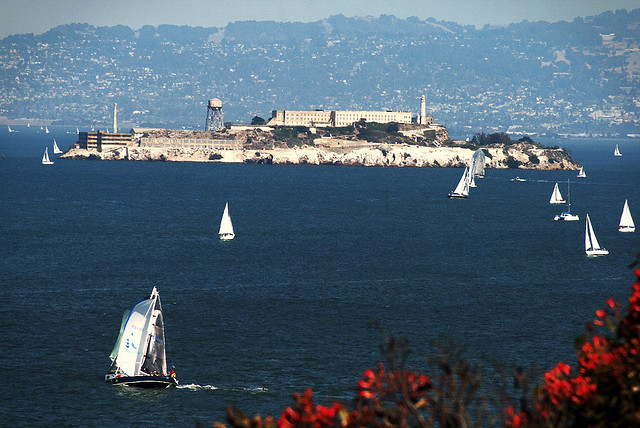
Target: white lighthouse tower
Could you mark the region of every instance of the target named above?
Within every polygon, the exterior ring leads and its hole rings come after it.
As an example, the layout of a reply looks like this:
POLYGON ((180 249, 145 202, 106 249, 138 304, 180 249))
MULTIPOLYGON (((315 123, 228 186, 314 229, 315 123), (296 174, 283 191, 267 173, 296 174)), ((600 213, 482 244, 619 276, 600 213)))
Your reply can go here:
POLYGON ((113 133, 117 133, 117 103, 114 103, 113 114, 113 133))
POLYGON ((426 96, 422 94, 421 98, 421 102, 420 117, 418 122, 422 125, 426 125, 427 123, 426 110, 426 96))

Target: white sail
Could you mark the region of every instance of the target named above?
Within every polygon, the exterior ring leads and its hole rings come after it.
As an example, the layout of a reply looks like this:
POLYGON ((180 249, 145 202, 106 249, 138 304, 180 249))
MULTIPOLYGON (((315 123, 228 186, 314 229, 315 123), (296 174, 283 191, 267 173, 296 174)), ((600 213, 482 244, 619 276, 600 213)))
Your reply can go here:
POLYGON ((125 325, 120 341, 120 345, 114 362, 119 368, 123 375, 130 376, 138 376, 141 372, 141 363, 145 353, 148 339, 149 319, 155 303, 155 299, 146 299, 137 304, 131 311, 125 325))
POLYGON ((45 125, 45 133, 49 133, 48 127, 45 125))
POLYGON ((584 169, 584 167, 581 167, 579 172, 577 176, 577 177, 584 178, 586 177, 586 173, 584 169))
POLYGON ((12 128, 8 125, 7 124, 8 130, 9 134, 10 133, 14 132, 14 130, 12 130, 12 128))
POLYGON ((226 203, 222 218, 220 224, 219 232, 220 239, 225 240, 229 240, 234 238, 235 236, 232 223, 229 215, 228 208, 228 203, 226 203))
POLYGON ((457 186, 450 196, 465 197, 469 196, 469 183, 468 176, 469 172, 468 167, 466 167, 457 186))
POLYGON ((163 315, 159 293, 154 286, 150 297, 141 301, 135 305, 131 311, 125 312, 118 337, 110 357, 112 363, 104 379, 114 384, 148 387, 166 387, 179 384, 173 372, 167 373, 163 315))
POLYGON ((585 251, 588 256, 606 255, 609 253, 607 249, 601 248, 599 243, 594 232, 588 213, 586 217, 585 232, 585 251))
POLYGON ((614 151, 614 156, 622 156, 622 155, 619 149, 618 145, 617 143, 614 151))
POLYGON ((54 154, 59 154, 64 153, 59 148, 57 145, 55 138, 53 141, 53 148, 54 154))
POLYGON ((45 147, 45 151, 43 156, 42 159, 42 164, 47 165, 54 164, 54 162, 50 160, 48 153, 48 147, 45 147))
POLYGON ((635 232, 635 225, 632 217, 630 211, 627 199, 625 201, 622 213, 619 224, 619 232, 635 232))
POLYGON ((558 183, 555 183, 554 189, 551 196, 550 201, 551 204, 562 204, 567 202, 563 199, 561 194, 559 190, 558 183))
POLYGON ((154 286, 150 297, 140 302, 131 310, 123 324, 113 352, 110 356, 113 362, 112 366, 114 372, 122 376, 134 376, 158 374, 167 375, 166 356, 164 342, 164 326, 162 318, 162 311, 159 294, 154 286))
POLYGON ((467 179, 470 188, 476 188, 477 186, 475 182, 475 174, 470 171, 468 174, 467 179))
POLYGON ((485 167, 486 157, 484 151, 480 149, 473 153, 472 160, 472 174, 480 178, 484 176, 485 172, 485 167))

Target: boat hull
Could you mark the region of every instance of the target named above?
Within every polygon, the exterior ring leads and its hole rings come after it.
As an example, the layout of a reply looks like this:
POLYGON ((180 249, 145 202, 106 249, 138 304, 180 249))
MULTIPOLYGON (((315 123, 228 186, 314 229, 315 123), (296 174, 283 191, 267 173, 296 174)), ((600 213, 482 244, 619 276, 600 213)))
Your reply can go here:
POLYGON ((577 221, 579 220, 579 216, 568 213, 563 213, 559 215, 556 215, 554 218, 555 221, 561 220, 562 221, 577 221))
POLYGON ((605 249, 601 249, 597 250, 586 250, 586 252, 587 256, 591 256, 591 257, 607 255, 609 254, 609 251, 605 249))
POLYGON ((455 193, 449 193, 448 196, 448 198, 454 198, 463 199, 467 199, 468 197, 468 195, 459 194, 455 193))
POLYGON ((106 375, 105 380, 115 385, 123 385, 144 388, 165 388, 178 385, 178 381, 175 377, 165 376, 154 376, 150 375, 136 376, 112 376, 106 375))
POLYGON ((235 236, 235 234, 219 234, 219 236, 220 240, 224 240, 225 241, 229 240, 233 240, 235 236))
POLYGON ((635 231, 635 227, 627 226, 620 226, 619 228, 619 232, 633 232, 635 231))

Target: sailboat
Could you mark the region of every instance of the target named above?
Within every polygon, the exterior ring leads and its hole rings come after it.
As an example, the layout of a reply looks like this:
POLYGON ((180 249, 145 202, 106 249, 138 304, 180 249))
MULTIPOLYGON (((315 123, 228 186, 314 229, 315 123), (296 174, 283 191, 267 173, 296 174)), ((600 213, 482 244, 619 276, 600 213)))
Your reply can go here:
POLYGON ((157 289, 153 287, 150 297, 141 301, 134 306, 132 310, 124 313, 119 335, 110 356, 112 363, 105 377, 106 381, 115 384, 149 388, 156 387, 167 387, 179 384, 173 371, 167 372, 163 316, 160 298, 157 289))
POLYGON ((619 232, 635 232, 635 225, 632 217, 630 211, 627 199, 625 201, 622 214, 620 219, 619 226, 619 232))
POLYGON ((558 183, 555 183, 554 189, 550 199, 550 203, 553 204, 563 204, 567 202, 563 199, 561 194, 559 190, 558 183))
POLYGON ((235 236, 232 223, 229 215, 228 208, 228 201, 225 206, 219 229, 219 236, 221 240, 232 240, 235 236))
POLYGON ((49 147, 45 147, 45 151, 43 156, 42 159, 42 164, 45 165, 51 165, 55 163, 49 159, 48 148, 49 147))
POLYGON ((618 145, 617 143, 614 151, 614 156, 622 156, 622 155, 619 149, 618 145))
POLYGON ((469 194, 469 182, 468 175, 469 171, 467 166, 457 186, 454 191, 448 194, 448 198, 468 198, 469 194))
POLYGON ((585 178, 586 176, 586 174, 583 166, 581 166, 581 167, 577 176, 577 177, 581 178, 585 178))
POLYGON ((53 150, 54 154, 60 154, 64 152, 58 148, 55 138, 53 141, 53 150))
POLYGON ((588 214, 587 214, 586 218, 585 233, 585 251, 588 256, 595 256, 606 255, 610 252, 604 248, 601 248, 596 237, 588 214))
POLYGON ((47 133, 48 135, 49 131, 48 128, 45 124, 45 133, 47 133))
POLYGON ((568 193, 567 191, 568 199, 568 206, 567 211, 563 212, 559 215, 556 215, 554 218, 555 221, 561 220, 566 221, 578 221, 580 216, 571 214, 570 209, 571 209, 570 188, 570 183, 568 179, 568 193))
POLYGON ((16 132, 8 125, 7 124, 8 132, 11 133, 16 132))
POLYGON ((481 148, 474 153, 472 157, 473 175, 478 178, 484 178, 485 170, 486 157, 484 152, 481 148))
POLYGON ((475 174, 470 172, 469 172, 468 176, 469 186, 471 188, 476 188, 477 186, 475 182, 475 174))

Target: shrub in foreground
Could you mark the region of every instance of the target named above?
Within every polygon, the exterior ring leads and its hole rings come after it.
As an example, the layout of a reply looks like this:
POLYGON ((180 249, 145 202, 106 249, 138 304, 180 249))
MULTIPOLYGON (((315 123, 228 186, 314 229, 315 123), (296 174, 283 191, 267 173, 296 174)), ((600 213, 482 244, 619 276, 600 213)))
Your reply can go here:
MULTIPOLYGON (((439 348, 439 354, 429 359, 432 375, 404 369, 406 347, 395 339, 386 339, 386 355, 389 367, 381 363, 375 369, 366 369, 358 382, 357 395, 351 404, 335 402, 329 406, 318 405, 314 402, 312 389, 308 389, 301 394, 294 394, 294 404, 284 410, 277 421, 272 416, 247 418, 238 409, 228 408, 227 423, 233 427, 278 427, 282 428, 305 427, 465 427, 481 426, 530 427, 621 427, 640 426, 640 267, 634 271, 637 280, 633 284, 627 312, 623 314, 620 305, 612 299, 607 300, 605 308, 596 311, 596 319, 587 324, 587 332, 577 339, 577 363, 575 368, 561 362, 545 374, 541 382, 529 399, 523 396, 518 406, 512 404, 513 400, 506 396, 490 399, 478 394, 481 378, 476 368, 466 360, 460 358, 451 342, 439 348)), ((517 386, 522 389, 524 376, 519 371, 513 376, 517 386)), ((215 423, 218 428, 227 427, 221 423, 215 423)))

